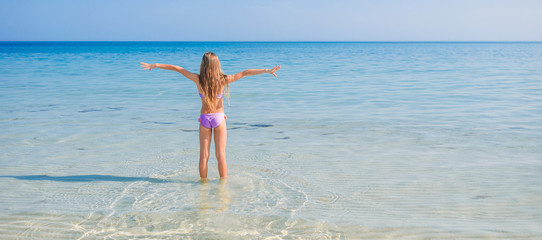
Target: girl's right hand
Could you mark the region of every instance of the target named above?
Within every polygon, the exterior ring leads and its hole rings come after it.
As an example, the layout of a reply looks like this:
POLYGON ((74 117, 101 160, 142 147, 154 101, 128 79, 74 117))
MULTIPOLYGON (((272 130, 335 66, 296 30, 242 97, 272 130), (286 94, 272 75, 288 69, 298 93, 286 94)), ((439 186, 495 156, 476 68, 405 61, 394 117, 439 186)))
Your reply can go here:
POLYGON ((142 65, 140 66, 144 68, 144 70, 151 70, 157 67, 156 66, 155 64, 148 64, 143 62, 139 63, 142 65))
POLYGON ((276 65, 273 69, 269 70, 269 73, 276 77, 278 76, 274 73, 277 71, 282 67, 280 65, 276 65))

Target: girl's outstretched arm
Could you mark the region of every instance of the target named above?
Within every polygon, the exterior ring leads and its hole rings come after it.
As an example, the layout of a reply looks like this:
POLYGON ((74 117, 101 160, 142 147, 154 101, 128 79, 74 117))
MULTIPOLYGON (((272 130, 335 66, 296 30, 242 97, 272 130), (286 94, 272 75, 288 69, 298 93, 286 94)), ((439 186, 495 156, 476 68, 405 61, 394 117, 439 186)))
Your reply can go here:
POLYGON ((168 70, 176 71, 180 73, 189 79, 195 82, 199 81, 199 77, 198 75, 187 70, 181 67, 173 65, 156 63, 152 64, 148 64, 143 62, 141 62, 141 67, 142 67, 146 70, 151 70, 155 68, 158 68, 168 70))
POLYGON ((282 67, 280 65, 276 65, 274 68, 270 69, 251 69, 245 70, 236 74, 232 75, 231 76, 228 82, 229 83, 236 81, 244 77, 249 76, 261 74, 265 73, 269 73, 276 77, 278 76, 274 73, 277 71, 282 67))

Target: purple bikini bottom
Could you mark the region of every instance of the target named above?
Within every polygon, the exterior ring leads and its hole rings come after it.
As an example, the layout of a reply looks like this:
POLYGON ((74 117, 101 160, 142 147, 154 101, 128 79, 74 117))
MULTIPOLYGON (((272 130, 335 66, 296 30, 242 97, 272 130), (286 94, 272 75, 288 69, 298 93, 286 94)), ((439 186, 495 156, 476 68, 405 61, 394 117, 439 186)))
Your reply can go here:
POLYGON ((224 114, 223 112, 216 112, 218 113, 213 113, 201 114, 199 120, 203 127, 208 128, 215 128, 219 126, 223 120, 227 118, 224 114))

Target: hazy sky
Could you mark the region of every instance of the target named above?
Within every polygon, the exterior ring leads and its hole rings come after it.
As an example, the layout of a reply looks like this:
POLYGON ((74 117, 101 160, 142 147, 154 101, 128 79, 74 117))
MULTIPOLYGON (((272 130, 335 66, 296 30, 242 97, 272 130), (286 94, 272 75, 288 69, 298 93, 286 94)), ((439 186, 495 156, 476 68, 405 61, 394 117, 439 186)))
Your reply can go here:
POLYGON ((0 0, 0 41, 18 40, 37 41, 46 40, 161 41, 429 41, 542 41, 542 0, 330 0, 326 1, 316 0, 151 0, 144 1, 137 0, 0 0))

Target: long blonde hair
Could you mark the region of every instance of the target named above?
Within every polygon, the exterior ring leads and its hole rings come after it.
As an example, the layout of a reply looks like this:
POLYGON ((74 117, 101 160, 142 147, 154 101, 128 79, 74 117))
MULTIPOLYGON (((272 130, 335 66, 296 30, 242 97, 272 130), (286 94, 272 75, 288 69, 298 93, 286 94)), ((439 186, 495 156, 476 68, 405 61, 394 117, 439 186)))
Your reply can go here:
POLYGON ((224 89, 224 97, 229 97, 228 85, 227 76, 222 72, 220 62, 218 58, 213 52, 207 52, 203 55, 200 67, 199 84, 201 86, 203 93, 202 93, 204 97, 203 100, 209 109, 213 112, 217 109, 217 104, 221 99, 217 99, 217 95, 221 94, 220 90, 224 89))

